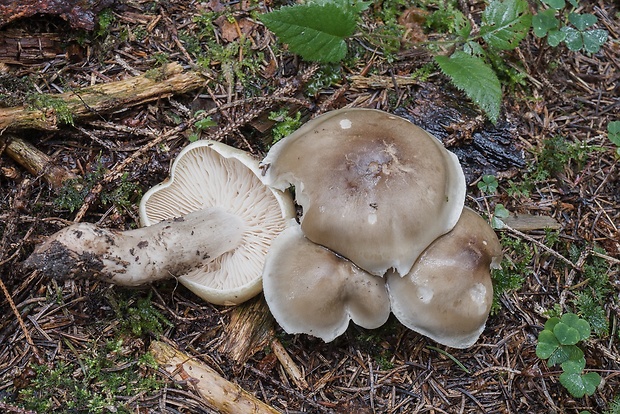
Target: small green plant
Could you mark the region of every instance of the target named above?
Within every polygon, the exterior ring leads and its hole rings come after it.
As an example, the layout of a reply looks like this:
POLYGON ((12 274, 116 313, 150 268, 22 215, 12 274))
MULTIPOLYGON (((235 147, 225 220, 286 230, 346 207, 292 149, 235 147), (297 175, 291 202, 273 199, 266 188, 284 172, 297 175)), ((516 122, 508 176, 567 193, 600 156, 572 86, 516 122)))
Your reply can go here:
MULTIPOLYGON (((121 339, 113 339, 103 344, 96 344, 90 349, 81 352, 77 360, 56 362, 53 366, 35 364, 31 366, 34 372, 34 377, 26 387, 20 390, 18 402, 21 407, 40 413, 131 413, 136 408, 127 403, 140 393, 146 394, 154 392, 164 385, 157 377, 153 370, 157 365, 150 354, 143 354, 137 357, 127 354, 126 346, 121 339)), ((67 341, 67 347, 72 348, 71 344, 67 341)))
POLYGON ((505 208, 503 204, 496 204, 495 206, 493 215, 491 221, 491 227, 497 230, 504 228, 505 224, 503 220, 509 216, 509 211, 505 208))
POLYGON ((577 398, 593 394, 601 381, 600 374, 593 372, 584 373, 586 364, 584 352, 577 344, 589 339, 591 331, 590 324, 585 320, 572 313, 566 313, 559 318, 555 317, 549 319, 545 324, 544 329, 539 333, 536 354, 539 358, 547 360, 547 366, 560 365, 563 371, 559 378, 561 383, 571 395, 577 398))
POLYGON ((151 335, 158 337, 162 334, 165 327, 171 327, 172 323, 158 310, 154 307, 151 298, 151 292, 147 296, 139 298, 131 297, 126 298, 109 295, 107 297, 120 323, 120 328, 121 332, 126 332, 139 337, 147 335, 151 335))
POLYGON ((66 102, 62 99, 49 94, 36 93, 32 93, 27 96, 26 101, 30 109, 35 109, 44 112, 51 111, 57 118, 60 124, 74 125, 73 115, 66 102))
POLYGON ((218 125, 210 116, 204 116, 205 110, 199 110, 194 114, 194 118, 199 119, 194 122, 194 131, 189 135, 188 139, 190 142, 194 142, 200 138, 201 133, 209 128, 218 125))
POLYGON ((269 119, 277 122, 272 130, 273 137, 272 144, 274 144, 283 138, 289 135, 299 128, 302 124, 301 119, 301 112, 296 112, 295 116, 293 117, 290 116, 287 109, 282 109, 275 112, 270 112, 269 119))
POLYGON ((496 193, 499 184, 497 178, 493 175, 483 175, 481 180, 477 184, 478 189, 483 193, 491 195, 496 193))
POLYGON ((620 394, 618 395, 616 395, 616 396, 610 404, 608 408, 605 412, 604 414, 620 414, 620 394))
POLYGON ((105 9, 99 13, 98 17, 98 21, 97 28, 95 32, 97 37, 106 37, 109 33, 110 28, 115 21, 116 21, 116 17, 111 9, 105 9))
MULTIPOLYGON (((86 174, 83 178, 72 179, 65 181, 59 191, 54 203, 57 208, 65 209, 72 212, 81 207, 90 191, 102 180, 105 174, 106 170, 102 164, 98 162, 95 170, 86 174)), ((121 178, 120 182, 117 187, 109 191, 103 191, 100 196, 101 201, 104 205, 111 204, 119 208, 126 208, 134 204, 134 200, 141 195, 141 191, 136 183, 130 181, 126 172, 121 178)))
MULTIPOLYGON (((564 42, 570 51, 584 51, 588 53, 596 53, 607 40, 608 36, 608 31, 601 29, 591 29, 597 22, 597 17, 592 14, 586 13, 578 13, 574 11, 567 11, 568 7, 565 0, 541 0, 548 8, 534 15, 532 21, 534 35, 540 38, 547 37, 547 42, 550 46, 555 47, 564 42)), ((567 0, 573 9, 577 9, 579 5, 577 0, 567 0)))
POLYGON ((517 290, 521 288, 526 277, 532 273, 532 269, 531 262, 534 256, 534 252, 530 245, 519 239, 515 239, 502 234, 500 240, 505 252, 503 260, 499 269, 492 269, 493 293, 494 296, 491 310, 491 314, 495 314, 501 309, 500 297, 506 292, 517 290))
POLYGON ((608 137, 611 142, 617 146, 616 151, 617 155, 620 156, 620 121, 611 121, 607 126, 608 137))

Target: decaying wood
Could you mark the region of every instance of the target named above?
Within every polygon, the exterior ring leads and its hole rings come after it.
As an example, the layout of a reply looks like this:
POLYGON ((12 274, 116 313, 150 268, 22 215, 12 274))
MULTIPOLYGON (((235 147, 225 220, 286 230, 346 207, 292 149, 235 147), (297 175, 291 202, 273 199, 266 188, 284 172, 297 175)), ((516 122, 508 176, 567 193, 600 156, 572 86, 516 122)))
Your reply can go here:
POLYGON ((419 81, 410 77, 393 75, 395 76, 384 76, 374 75, 364 76, 354 75, 349 77, 349 81, 351 82, 351 88, 363 90, 366 89, 387 89, 404 87, 419 84, 419 81))
POLYGON ((32 174, 36 176, 41 175, 53 188, 57 189, 61 187, 66 180, 78 177, 68 169, 62 166, 57 165, 50 157, 19 137, 8 135, 0 135, 0 147, 4 147, 4 152, 19 164, 25 168, 32 174))
POLYGON ((231 317, 228 325, 225 329, 225 339, 220 346, 219 350, 227 355, 241 366, 254 354, 270 344, 274 337, 274 319, 270 312, 266 302, 262 294, 257 297, 234 308, 231 312, 231 317))
POLYGON ((0 2, 0 27, 14 20, 39 14, 57 15, 66 20, 74 27, 89 30, 94 28, 96 14, 105 8, 111 6, 115 0, 21 0, 19 1, 4 1, 0 2))
POLYGON ((18 30, 8 30, 4 32, 0 32, 0 62, 12 64, 29 64, 41 61, 55 58, 58 54, 62 53, 61 40, 59 35, 55 33, 41 33, 34 35, 18 30))
POLYGON ((514 229, 525 232, 535 230, 541 230, 546 229, 557 230, 562 226, 553 217, 541 215, 525 214, 511 214, 502 220, 506 225, 514 229))
POLYGON ((275 408, 259 400, 236 384, 227 380, 210 367, 199 361, 162 342, 155 341, 150 344, 150 352, 158 363, 177 380, 185 381, 192 387, 215 409, 224 414, 281 414, 275 408))
POLYGON ((43 130, 56 130, 61 122, 56 109, 61 106, 63 111, 70 115, 74 122, 80 119, 122 110, 138 105, 175 94, 181 94, 198 88, 204 85, 205 79, 202 75, 194 71, 183 71, 181 65, 174 63, 170 63, 152 73, 105 84, 92 86, 56 95, 49 95, 50 99, 57 103, 45 108, 34 108, 26 106, 7 108, 0 108, 0 129, 16 130, 26 128, 31 128, 43 130))

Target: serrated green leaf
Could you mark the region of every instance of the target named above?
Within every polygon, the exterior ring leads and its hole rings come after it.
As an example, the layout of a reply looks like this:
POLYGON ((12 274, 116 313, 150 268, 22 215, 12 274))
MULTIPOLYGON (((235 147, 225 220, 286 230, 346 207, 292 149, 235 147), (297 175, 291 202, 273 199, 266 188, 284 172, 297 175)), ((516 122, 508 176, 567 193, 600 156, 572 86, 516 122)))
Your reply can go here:
POLYGON ((565 0, 542 0, 543 3, 554 9, 559 10, 565 7, 565 0))
POLYGON ((597 17, 591 14, 587 14, 569 13, 568 18, 569 22, 575 26, 577 30, 582 32, 597 22, 597 17))
POLYGON ((608 123, 607 127, 608 135, 609 140, 613 143, 618 146, 620 146, 620 121, 613 121, 608 123))
POLYGON ((469 55, 463 52, 457 51, 449 57, 443 56, 436 56, 435 60, 444 74, 448 76, 456 87, 461 90, 486 113, 487 117, 494 123, 498 120, 502 96, 501 86, 496 74, 483 60, 477 57, 469 55))
POLYGON ((589 53, 597 53, 602 45, 607 41, 608 35, 608 31, 601 29, 596 29, 588 31, 582 33, 584 46, 584 50, 589 53))
POLYGON ((561 28, 561 30, 565 35, 564 41, 569 49, 569 50, 574 51, 579 51, 583 46, 583 40, 581 32, 580 32, 575 29, 571 27, 566 26, 561 28))
POLYGON ((493 0, 487 6, 482 15, 482 23, 480 29, 480 33, 485 41, 492 47, 503 50, 509 50, 514 49, 527 34, 531 25, 531 21, 532 17, 528 10, 528 6, 526 0, 493 0))
POLYGON ((356 30, 357 15, 352 8, 343 7, 338 4, 327 2, 323 4, 313 3, 282 7, 281 9, 260 16, 261 21, 279 37, 281 41, 288 44, 291 51, 299 55, 306 60, 324 62, 336 62, 342 60, 346 55, 347 47, 344 39, 352 35, 356 30))
POLYGON ((544 37, 550 30, 559 29, 559 20, 555 16, 555 11, 552 9, 548 9, 544 11, 537 14, 532 17, 532 23, 533 31, 536 36, 540 38, 544 37))
POLYGON ((550 46, 554 47, 558 46, 561 42, 565 40, 566 36, 566 33, 560 30, 550 30, 547 35, 547 42, 550 46))
POLYGON ((552 331, 544 330, 539 333, 538 342, 536 349, 536 353, 537 357, 543 359, 547 359, 558 349, 560 345, 552 331))

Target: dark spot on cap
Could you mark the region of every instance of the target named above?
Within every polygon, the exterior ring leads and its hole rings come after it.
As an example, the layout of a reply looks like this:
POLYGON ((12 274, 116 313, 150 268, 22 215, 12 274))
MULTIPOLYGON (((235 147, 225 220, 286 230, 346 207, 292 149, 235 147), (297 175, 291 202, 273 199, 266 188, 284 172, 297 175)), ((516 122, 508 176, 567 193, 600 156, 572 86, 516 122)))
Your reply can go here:
POLYGON ((144 241, 140 241, 137 245, 138 249, 139 247, 140 249, 145 248, 149 245, 148 241, 142 240, 144 241))

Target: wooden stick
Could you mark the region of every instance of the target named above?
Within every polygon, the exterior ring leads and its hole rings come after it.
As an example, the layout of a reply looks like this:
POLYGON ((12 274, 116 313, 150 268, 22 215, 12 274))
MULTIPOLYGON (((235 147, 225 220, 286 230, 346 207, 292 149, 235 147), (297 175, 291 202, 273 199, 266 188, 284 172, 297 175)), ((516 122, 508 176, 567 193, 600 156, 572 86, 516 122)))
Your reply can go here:
POLYGON ((69 116, 74 121, 104 113, 113 112, 175 94, 181 94, 201 87, 205 82, 205 78, 200 74, 194 71, 183 72, 183 68, 178 63, 170 63, 153 73, 148 72, 143 75, 105 84, 92 86, 60 94, 44 94, 48 101, 46 107, 40 108, 25 106, 6 108, 0 108, 0 131, 5 129, 12 130, 31 128, 42 130, 56 130, 62 121, 58 117, 69 116), (62 113, 58 112, 62 107, 62 113))
POLYGON ((49 156, 42 152, 32 145, 18 137, 7 134, 0 136, 0 147, 6 143, 6 147, 4 148, 4 152, 15 161, 35 176, 42 174, 45 180, 55 189, 59 189, 65 180, 78 178, 77 176, 68 169, 64 167, 57 165, 54 162, 49 156))
POLYGON ((281 412, 261 401, 237 385, 221 377, 216 371, 199 361, 162 342, 153 341, 149 349, 156 361, 170 374, 177 380, 187 381, 209 405, 224 414, 281 414, 281 412))

